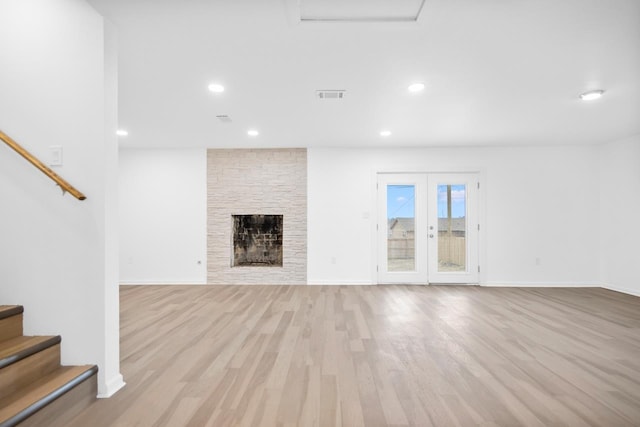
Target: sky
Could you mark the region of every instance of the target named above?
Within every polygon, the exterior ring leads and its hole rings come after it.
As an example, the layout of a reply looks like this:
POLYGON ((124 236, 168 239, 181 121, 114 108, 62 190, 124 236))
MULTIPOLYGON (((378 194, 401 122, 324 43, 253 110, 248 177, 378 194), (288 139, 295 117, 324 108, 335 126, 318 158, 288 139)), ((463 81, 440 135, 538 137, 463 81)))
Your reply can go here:
MULTIPOLYGON (((387 188, 387 218, 412 218, 415 214, 415 187, 412 185, 389 185, 387 188)), ((452 218, 465 217, 465 185, 452 185, 452 218)), ((447 217, 447 185, 438 185, 438 217, 443 218, 447 217)))

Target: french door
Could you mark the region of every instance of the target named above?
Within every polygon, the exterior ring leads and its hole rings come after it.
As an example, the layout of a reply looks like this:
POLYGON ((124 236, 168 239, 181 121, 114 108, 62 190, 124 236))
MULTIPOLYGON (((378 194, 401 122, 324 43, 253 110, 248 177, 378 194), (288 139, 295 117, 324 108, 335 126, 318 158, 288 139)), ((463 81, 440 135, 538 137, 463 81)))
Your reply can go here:
POLYGON ((477 217, 478 200, 477 196, 478 180, 477 174, 447 174, 431 173, 393 174, 379 173, 378 178, 378 236, 377 283, 400 283, 415 284, 438 283, 478 283, 478 221, 477 217))

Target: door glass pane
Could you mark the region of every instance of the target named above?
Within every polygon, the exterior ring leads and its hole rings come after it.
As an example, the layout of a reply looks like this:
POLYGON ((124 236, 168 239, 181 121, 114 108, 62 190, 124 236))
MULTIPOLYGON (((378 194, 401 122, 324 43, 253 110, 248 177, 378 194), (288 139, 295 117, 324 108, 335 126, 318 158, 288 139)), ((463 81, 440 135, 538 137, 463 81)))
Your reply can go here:
POLYGON ((396 271, 415 271, 415 185, 387 185, 387 270, 391 272, 396 271))
POLYGON ((438 193, 438 271, 443 272, 466 272, 466 190, 465 185, 438 185, 437 189, 438 193))

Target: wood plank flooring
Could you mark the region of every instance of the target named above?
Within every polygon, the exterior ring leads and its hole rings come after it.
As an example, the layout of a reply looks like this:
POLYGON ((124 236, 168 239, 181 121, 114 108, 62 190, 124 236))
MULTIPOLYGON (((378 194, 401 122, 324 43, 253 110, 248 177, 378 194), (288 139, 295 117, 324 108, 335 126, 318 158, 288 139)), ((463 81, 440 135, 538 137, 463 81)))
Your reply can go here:
POLYGON ((97 401, 80 415, 71 426, 345 426, 640 426, 640 298, 601 289, 490 288, 447 286, 121 286, 121 368, 128 386, 111 398, 97 401))

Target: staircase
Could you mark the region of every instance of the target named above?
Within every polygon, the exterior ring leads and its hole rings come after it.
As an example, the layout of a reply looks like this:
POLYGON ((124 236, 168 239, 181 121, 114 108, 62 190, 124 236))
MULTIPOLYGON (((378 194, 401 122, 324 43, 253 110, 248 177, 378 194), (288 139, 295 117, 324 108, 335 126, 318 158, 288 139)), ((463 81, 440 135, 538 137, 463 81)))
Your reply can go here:
POLYGON ((51 427, 64 426, 83 409, 96 399, 97 391, 97 373, 98 369, 95 365, 81 366, 60 366, 60 336, 23 336, 23 306, 0 306, 0 427, 21 426, 44 426, 51 427))

